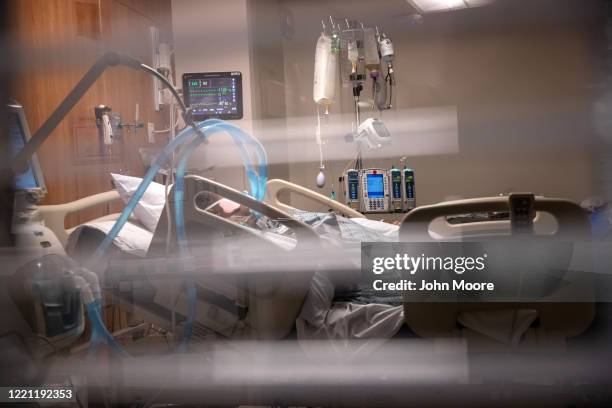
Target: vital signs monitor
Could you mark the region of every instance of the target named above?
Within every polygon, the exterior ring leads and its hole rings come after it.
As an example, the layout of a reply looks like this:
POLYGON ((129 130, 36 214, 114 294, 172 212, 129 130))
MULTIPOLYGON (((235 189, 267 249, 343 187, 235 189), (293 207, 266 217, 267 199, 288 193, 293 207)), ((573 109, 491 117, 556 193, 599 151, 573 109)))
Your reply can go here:
POLYGON ((242 84, 242 74, 239 72, 210 72, 206 73, 186 73, 182 75, 183 92, 185 104, 190 107, 193 120, 200 121, 211 118, 215 118, 227 120, 236 119, 241 119, 243 115, 242 84))

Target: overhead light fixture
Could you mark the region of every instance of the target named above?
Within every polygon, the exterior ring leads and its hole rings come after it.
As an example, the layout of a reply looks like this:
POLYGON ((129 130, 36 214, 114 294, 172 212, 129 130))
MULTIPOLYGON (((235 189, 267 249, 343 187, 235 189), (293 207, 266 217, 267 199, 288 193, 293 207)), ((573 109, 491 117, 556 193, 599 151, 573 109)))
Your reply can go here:
POLYGON ((462 9, 471 8, 487 5, 493 0, 405 0, 421 13, 440 12, 462 9))

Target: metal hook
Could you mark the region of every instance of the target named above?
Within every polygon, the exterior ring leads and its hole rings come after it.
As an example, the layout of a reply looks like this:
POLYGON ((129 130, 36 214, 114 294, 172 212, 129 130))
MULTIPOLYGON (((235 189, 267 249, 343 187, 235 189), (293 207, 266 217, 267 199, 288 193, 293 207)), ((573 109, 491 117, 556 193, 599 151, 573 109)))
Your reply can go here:
POLYGON ((329 17, 332 29, 334 31, 336 30, 334 22, 332 16, 330 15, 329 17))
POLYGON ((321 22, 323 30, 323 33, 326 34, 327 28, 323 19, 322 18, 321 22))

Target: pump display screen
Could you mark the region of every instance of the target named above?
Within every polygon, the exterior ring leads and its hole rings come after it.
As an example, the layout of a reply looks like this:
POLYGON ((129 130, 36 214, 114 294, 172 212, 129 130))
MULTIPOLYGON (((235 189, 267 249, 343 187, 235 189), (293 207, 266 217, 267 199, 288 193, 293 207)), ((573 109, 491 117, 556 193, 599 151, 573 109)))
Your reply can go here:
POLYGON ((194 120, 199 121, 210 118, 229 119, 241 119, 243 115, 242 88, 242 76, 240 72, 212 72, 210 73, 187 73, 183 74, 183 92, 186 105, 190 107, 194 120))
POLYGON ((358 200, 359 198, 358 194, 359 182, 359 176, 357 172, 349 172, 348 175, 348 179, 349 199, 352 200, 358 200))
POLYGON ((384 198, 384 174, 367 174, 367 189, 368 189, 367 193, 369 198, 384 198))

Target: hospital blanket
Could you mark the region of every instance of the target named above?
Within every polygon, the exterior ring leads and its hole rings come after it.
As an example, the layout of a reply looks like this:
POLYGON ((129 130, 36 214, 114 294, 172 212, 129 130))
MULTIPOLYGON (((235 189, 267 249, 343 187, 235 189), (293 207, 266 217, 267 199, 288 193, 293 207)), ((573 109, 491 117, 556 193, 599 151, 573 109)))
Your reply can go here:
POLYGON ((322 238, 330 241, 340 248, 352 264, 353 282, 346 282, 346 272, 339 278, 334 275, 338 272, 328 272, 323 268, 315 274, 296 324, 298 339, 307 353, 311 344, 309 340, 325 339, 332 349, 341 350, 355 356, 372 352, 396 334, 404 323, 403 307, 400 294, 387 297, 374 293, 368 280, 360 275, 361 242, 398 241, 398 226, 365 219, 356 218, 350 219, 330 213, 313 213, 297 211, 293 215, 313 228, 322 238))

